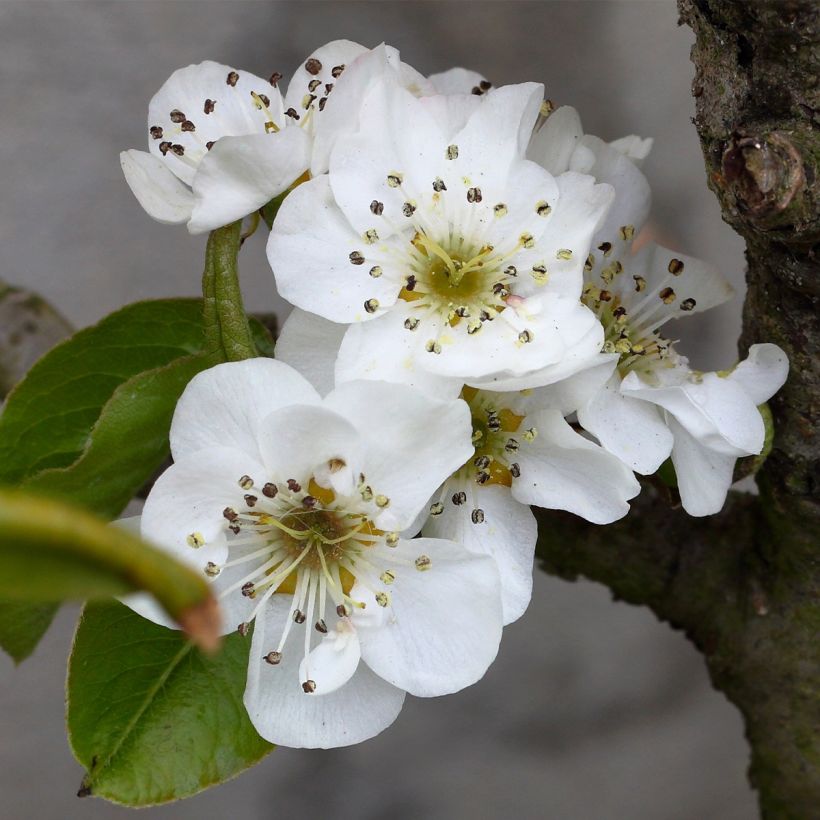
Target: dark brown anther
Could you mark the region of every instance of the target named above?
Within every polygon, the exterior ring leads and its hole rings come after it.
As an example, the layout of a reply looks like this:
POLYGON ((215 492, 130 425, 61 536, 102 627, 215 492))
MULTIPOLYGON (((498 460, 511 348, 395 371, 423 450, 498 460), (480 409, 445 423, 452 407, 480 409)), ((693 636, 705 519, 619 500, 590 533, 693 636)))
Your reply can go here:
POLYGON ((306 61, 305 66, 306 71, 310 74, 314 76, 320 72, 322 68, 322 63, 313 56, 306 61))
POLYGON ((328 630, 327 626, 324 620, 320 619, 314 626, 317 631, 323 634, 327 634, 328 630))
POLYGON ((230 507, 226 507, 223 511, 223 517, 227 519, 228 521, 233 522, 238 518, 238 514, 234 509, 230 507))
POLYGON ((185 149, 183 145, 179 144, 173 144, 171 147, 171 151, 176 155, 181 157, 185 154, 185 149))
POLYGON ((336 608, 336 612, 339 617, 347 617, 349 613, 345 604, 339 604, 336 608))
POLYGON ((273 498, 278 494, 278 489, 275 484, 268 482, 263 486, 262 491, 263 495, 269 498, 273 498))
POLYGON ((337 78, 341 75, 345 68, 345 64, 341 64, 336 66, 332 68, 331 72, 332 78, 337 78))
POLYGON ((159 150, 164 157, 172 147, 172 143, 168 141, 164 141, 159 144, 159 150))
POLYGON ((205 114, 209 114, 213 113, 214 109, 215 109, 216 101, 211 99, 206 99, 204 103, 203 109, 205 114))
POLYGON ((215 143, 215 141, 209 141, 207 142, 206 143, 206 148, 209 152, 210 151, 215 143))
POLYGON ((295 121, 297 121, 301 118, 297 111, 291 107, 284 112, 286 116, 290 117, 295 121))
POLYGON ((273 72, 269 79, 270 86, 277 87, 278 83, 284 76, 279 72, 273 72))
POLYGON ((306 495, 302 500, 302 505, 307 509, 314 509, 317 503, 317 499, 310 495, 306 495))
POLYGON ((155 140, 163 138, 163 129, 159 126, 152 126, 149 130, 150 136, 155 140))
POLYGON ((184 113, 177 109, 174 109, 169 115, 172 122, 178 124, 183 123, 187 119, 184 113))
POLYGON ((255 506, 258 500, 257 496, 250 494, 246 494, 244 497, 245 502, 248 507, 251 508, 255 506))
POLYGON ((245 622, 239 624, 237 628, 237 632, 240 636, 245 637, 249 634, 250 624, 245 622))
POLYGON ((193 122, 189 120, 185 120, 181 125, 181 130, 184 132, 191 132, 195 131, 195 126, 193 122))
POLYGON ((304 613, 297 609, 293 614, 293 621, 297 624, 304 624, 306 617, 304 613))
POLYGON ((241 587, 241 593, 244 597, 253 598, 255 597, 255 587, 253 582, 248 582, 241 587))
POLYGON ((326 103, 327 101, 327 97, 322 97, 319 101, 318 107, 319 111, 323 111, 326 103))
POLYGON ((307 680, 301 684, 304 692, 308 694, 316 691, 316 685, 315 681, 311 680, 307 680))
POLYGON ((239 75, 236 71, 232 71, 228 73, 226 80, 226 84, 232 87, 235 87, 239 79, 239 75))
POLYGON ((297 492, 301 491, 302 487, 296 480, 291 478, 287 480, 287 484, 288 488, 291 492, 297 492))
POLYGON ((384 208, 384 204, 377 200, 373 200, 370 205, 370 211, 375 215, 382 215, 384 208))
POLYGON ((271 665, 277 665, 281 663, 282 657, 282 653, 276 651, 272 651, 264 656, 264 660, 271 665))

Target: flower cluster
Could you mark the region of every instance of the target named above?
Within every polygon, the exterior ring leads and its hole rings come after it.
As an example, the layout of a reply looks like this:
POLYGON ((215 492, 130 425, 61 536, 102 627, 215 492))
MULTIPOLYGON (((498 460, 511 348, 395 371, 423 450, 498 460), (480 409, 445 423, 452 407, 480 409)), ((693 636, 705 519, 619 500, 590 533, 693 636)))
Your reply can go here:
MULTIPOLYGON (((783 351, 771 344, 752 345, 748 358, 725 372, 697 372, 662 330, 666 322, 725 302, 732 292, 719 273, 697 259, 643 241, 651 194, 640 166, 652 143, 633 136, 609 143, 584 133, 574 108, 554 109, 537 82, 495 88, 481 75, 459 68, 426 78, 404 63, 394 49, 337 41, 316 50, 294 73, 283 98, 279 72, 267 80, 211 61, 176 71, 149 104, 148 152, 126 151, 121 158, 127 181, 142 205, 154 218, 202 232, 242 219, 284 194, 266 248, 278 290, 294 306, 277 343, 276 357, 220 365, 194 378, 178 405, 170 434, 174 463, 154 485, 141 520, 141 534, 206 573, 220 598, 227 631, 252 632, 245 705, 258 732, 275 743, 310 747, 347 745, 373 736, 395 720, 406 692, 423 697, 454 692, 480 679, 496 655, 503 626, 521 616, 530 600, 537 525, 530 506, 568 511, 601 526, 625 516, 642 486, 637 479, 671 464, 683 507, 694 516, 721 510, 739 457, 762 453, 766 433, 759 408, 783 385, 789 368, 783 351)), ((137 596, 127 602, 142 615, 172 627, 152 600, 137 596)))

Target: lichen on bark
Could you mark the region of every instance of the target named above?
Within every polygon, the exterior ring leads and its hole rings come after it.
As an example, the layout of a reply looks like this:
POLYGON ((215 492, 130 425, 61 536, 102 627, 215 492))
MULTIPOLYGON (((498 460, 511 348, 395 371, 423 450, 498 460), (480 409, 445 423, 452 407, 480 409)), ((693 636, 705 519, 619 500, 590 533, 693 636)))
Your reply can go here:
POLYGON ((693 94, 708 183, 719 199, 725 220, 746 240, 748 268, 741 355, 755 342, 775 342, 787 352, 791 363, 790 379, 770 404, 775 426, 773 450, 758 475, 759 497, 733 494, 720 515, 694 520, 669 504, 668 494, 655 484, 646 488, 627 519, 600 529, 561 513, 539 512, 539 559, 545 570, 570 580, 582 575, 608 585, 618 599, 650 607, 661 619, 684 631, 703 654, 713 682, 742 712, 751 749, 750 781, 758 791, 763 818, 820 818, 820 438, 817 433, 820 398, 820 5, 812 0, 679 0, 681 20, 695 30, 693 94))

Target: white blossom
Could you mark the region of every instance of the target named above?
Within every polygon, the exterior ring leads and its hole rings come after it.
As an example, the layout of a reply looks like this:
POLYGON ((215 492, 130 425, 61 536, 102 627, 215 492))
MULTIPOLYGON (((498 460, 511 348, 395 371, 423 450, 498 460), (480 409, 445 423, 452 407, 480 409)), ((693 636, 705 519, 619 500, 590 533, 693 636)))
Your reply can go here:
MULTIPOLYGON (((142 535, 210 577, 225 616, 225 630, 253 631, 245 703, 252 722, 263 737, 278 744, 301 747, 331 747, 359 742, 380 732, 396 718, 406 691, 419 696, 436 696, 456 691, 480 679, 496 654, 503 625, 498 572, 493 561, 449 540, 413 537, 432 491, 473 452, 469 408, 460 400, 434 400, 406 386, 371 382, 345 383, 322 399, 306 380, 282 362, 256 359, 218 366, 195 377, 180 399, 170 432, 174 463, 157 481, 146 502, 141 521, 142 535)), ((127 601, 138 613, 170 626, 155 603, 139 595, 127 601)))
MULTIPOLYGON (((606 524, 621 518, 630 510, 627 502, 641 490, 631 470, 617 457, 572 428, 566 419, 598 392, 615 368, 614 356, 601 355, 595 365, 553 385, 520 391, 496 392, 465 386, 460 393, 470 406, 475 452, 451 475, 433 497, 423 534, 451 539, 480 554, 490 555, 497 563, 501 577, 505 624, 521 616, 529 603, 532 587, 533 558, 537 535, 536 522, 529 505, 569 511, 593 523, 606 524)), ((344 327, 296 309, 284 325, 275 355, 298 369, 322 394, 331 391, 338 376, 334 371, 344 327)))
POLYGON ((694 370, 660 329, 669 321, 714 307, 730 298, 733 290, 717 270, 697 259, 651 244, 634 253, 631 245, 642 223, 621 225, 595 247, 587 261, 584 300, 597 314, 606 332, 603 352, 617 357, 617 366, 607 384, 577 412, 580 423, 605 446, 638 473, 651 474, 671 455, 684 508, 692 515, 710 515, 723 507, 737 457, 761 453, 764 442, 764 425, 757 406, 768 400, 784 383, 789 367, 784 352, 774 344, 753 345, 748 359, 729 372, 705 373, 694 370))
POLYGON ((355 128, 357 111, 364 91, 374 79, 389 71, 416 93, 430 93, 433 87, 410 67, 402 63, 396 50, 383 45, 371 51, 356 43, 339 39, 316 50, 295 70, 284 97, 279 88, 283 76, 277 72, 267 81, 250 73, 211 61, 176 70, 149 103, 148 130, 149 152, 131 150, 121 153, 121 162, 128 184, 147 212, 158 221, 172 224, 187 223, 192 234, 208 231, 248 215, 284 191, 308 173, 317 174, 327 170, 327 157, 337 135, 355 128))
POLYGON ((497 563, 501 577, 505 624, 522 616, 531 598, 533 561, 538 529, 530 506, 569 511, 595 524, 608 524, 624 516, 629 510, 628 500, 639 494, 640 486, 630 469, 614 456, 572 428, 565 419, 601 381, 610 367, 605 365, 566 382, 537 390, 497 393, 466 387, 463 393, 471 408, 475 454, 446 481, 431 503, 431 514, 422 531, 426 535, 454 540, 481 554, 490 555, 497 563))
POLYGON ((482 383, 540 370, 542 384, 551 380, 543 371, 555 368, 553 379, 565 376, 568 362, 597 354, 602 340, 600 325, 580 301, 583 265, 591 239, 613 196, 609 185, 596 185, 590 176, 569 171, 556 178, 522 156, 541 105, 543 88, 535 84, 509 86, 478 95, 440 95, 418 98, 388 80, 375 84, 362 105, 359 133, 339 137, 331 155, 329 174, 300 185, 284 201, 270 235, 268 254, 281 295, 300 308, 347 327, 336 366, 344 379, 363 377, 407 382, 428 390, 458 392, 463 383, 482 383))

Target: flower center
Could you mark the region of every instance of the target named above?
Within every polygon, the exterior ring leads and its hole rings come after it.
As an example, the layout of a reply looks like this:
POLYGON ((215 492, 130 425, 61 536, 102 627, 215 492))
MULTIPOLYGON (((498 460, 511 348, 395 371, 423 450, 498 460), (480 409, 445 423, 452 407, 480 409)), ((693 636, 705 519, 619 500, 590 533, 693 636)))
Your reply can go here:
POLYGON ((460 472, 469 476, 478 484, 484 486, 495 484, 508 487, 512 486, 513 479, 520 476, 520 468, 515 458, 523 441, 532 441, 536 434, 533 427, 518 434, 525 417, 517 414, 511 409, 497 406, 496 396, 486 394, 479 390, 465 386, 460 396, 470 405, 473 429, 472 440, 476 450, 472 458, 462 466, 460 472))
MULTIPOLYGON (((671 343, 657 332, 657 325, 649 321, 641 321, 640 313, 634 312, 631 315, 617 293, 586 283, 582 297, 582 302, 595 312, 605 331, 605 341, 602 349, 604 353, 619 353, 617 368, 622 378, 632 371, 648 375, 660 364, 664 366, 672 366, 671 356, 672 352, 671 343)), ((659 323, 667 321, 665 316, 659 323)))
MULTIPOLYGON (((400 293, 400 298, 412 304, 413 309, 421 318, 435 313, 451 327, 457 327, 464 319, 469 336, 479 332, 485 323, 493 320, 508 307, 514 281, 518 274, 515 267, 506 263, 523 245, 523 238, 509 253, 498 252, 492 245, 469 243, 462 237, 455 237, 439 243, 422 231, 417 231, 410 243, 410 252, 405 263, 410 272, 400 293)), ((411 320, 408 329, 414 330, 419 320, 411 320)))
MULTIPOLYGON (((353 628, 348 618, 354 610, 364 610, 366 603, 351 596, 355 584, 370 591, 379 607, 390 607, 391 598, 386 588, 395 581, 396 571, 376 566, 373 552, 380 546, 395 548, 400 544, 399 532, 383 532, 373 522, 390 504, 390 498, 374 492, 362 473, 351 495, 340 496, 311 477, 303 486, 297 479, 259 484, 247 474, 237 480, 244 493, 244 506, 225 508, 222 513, 228 532, 228 560, 223 564, 207 563, 205 573, 213 579, 229 568, 238 577, 220 592, 220 596, 241 595, 256 602, 247 620, 238 626, 240 634, 247 635, 251 623, 275 594, 291 595, 290 613, 276 649, 264 656, 269 665, 278 665, 293 625, 311 624, 304 635, 303 690, 308 693, 316 692, 316 683, 310 678, 309 659, 314 631, 325 636, 329 631, 326 619, 333 612, 337 617, 334 636, 348 634, 353 628)), ((413 562, 394 557, 389 563, 408 566, 424 572, 432 565, 430 558, 421 554, 413 562)), ((206 543, 200 533, 190 533, 187 544, 196 550, 206 543)), ((342 459, 331 459, 325 467, 328 474, 347 467, 342 459)))

